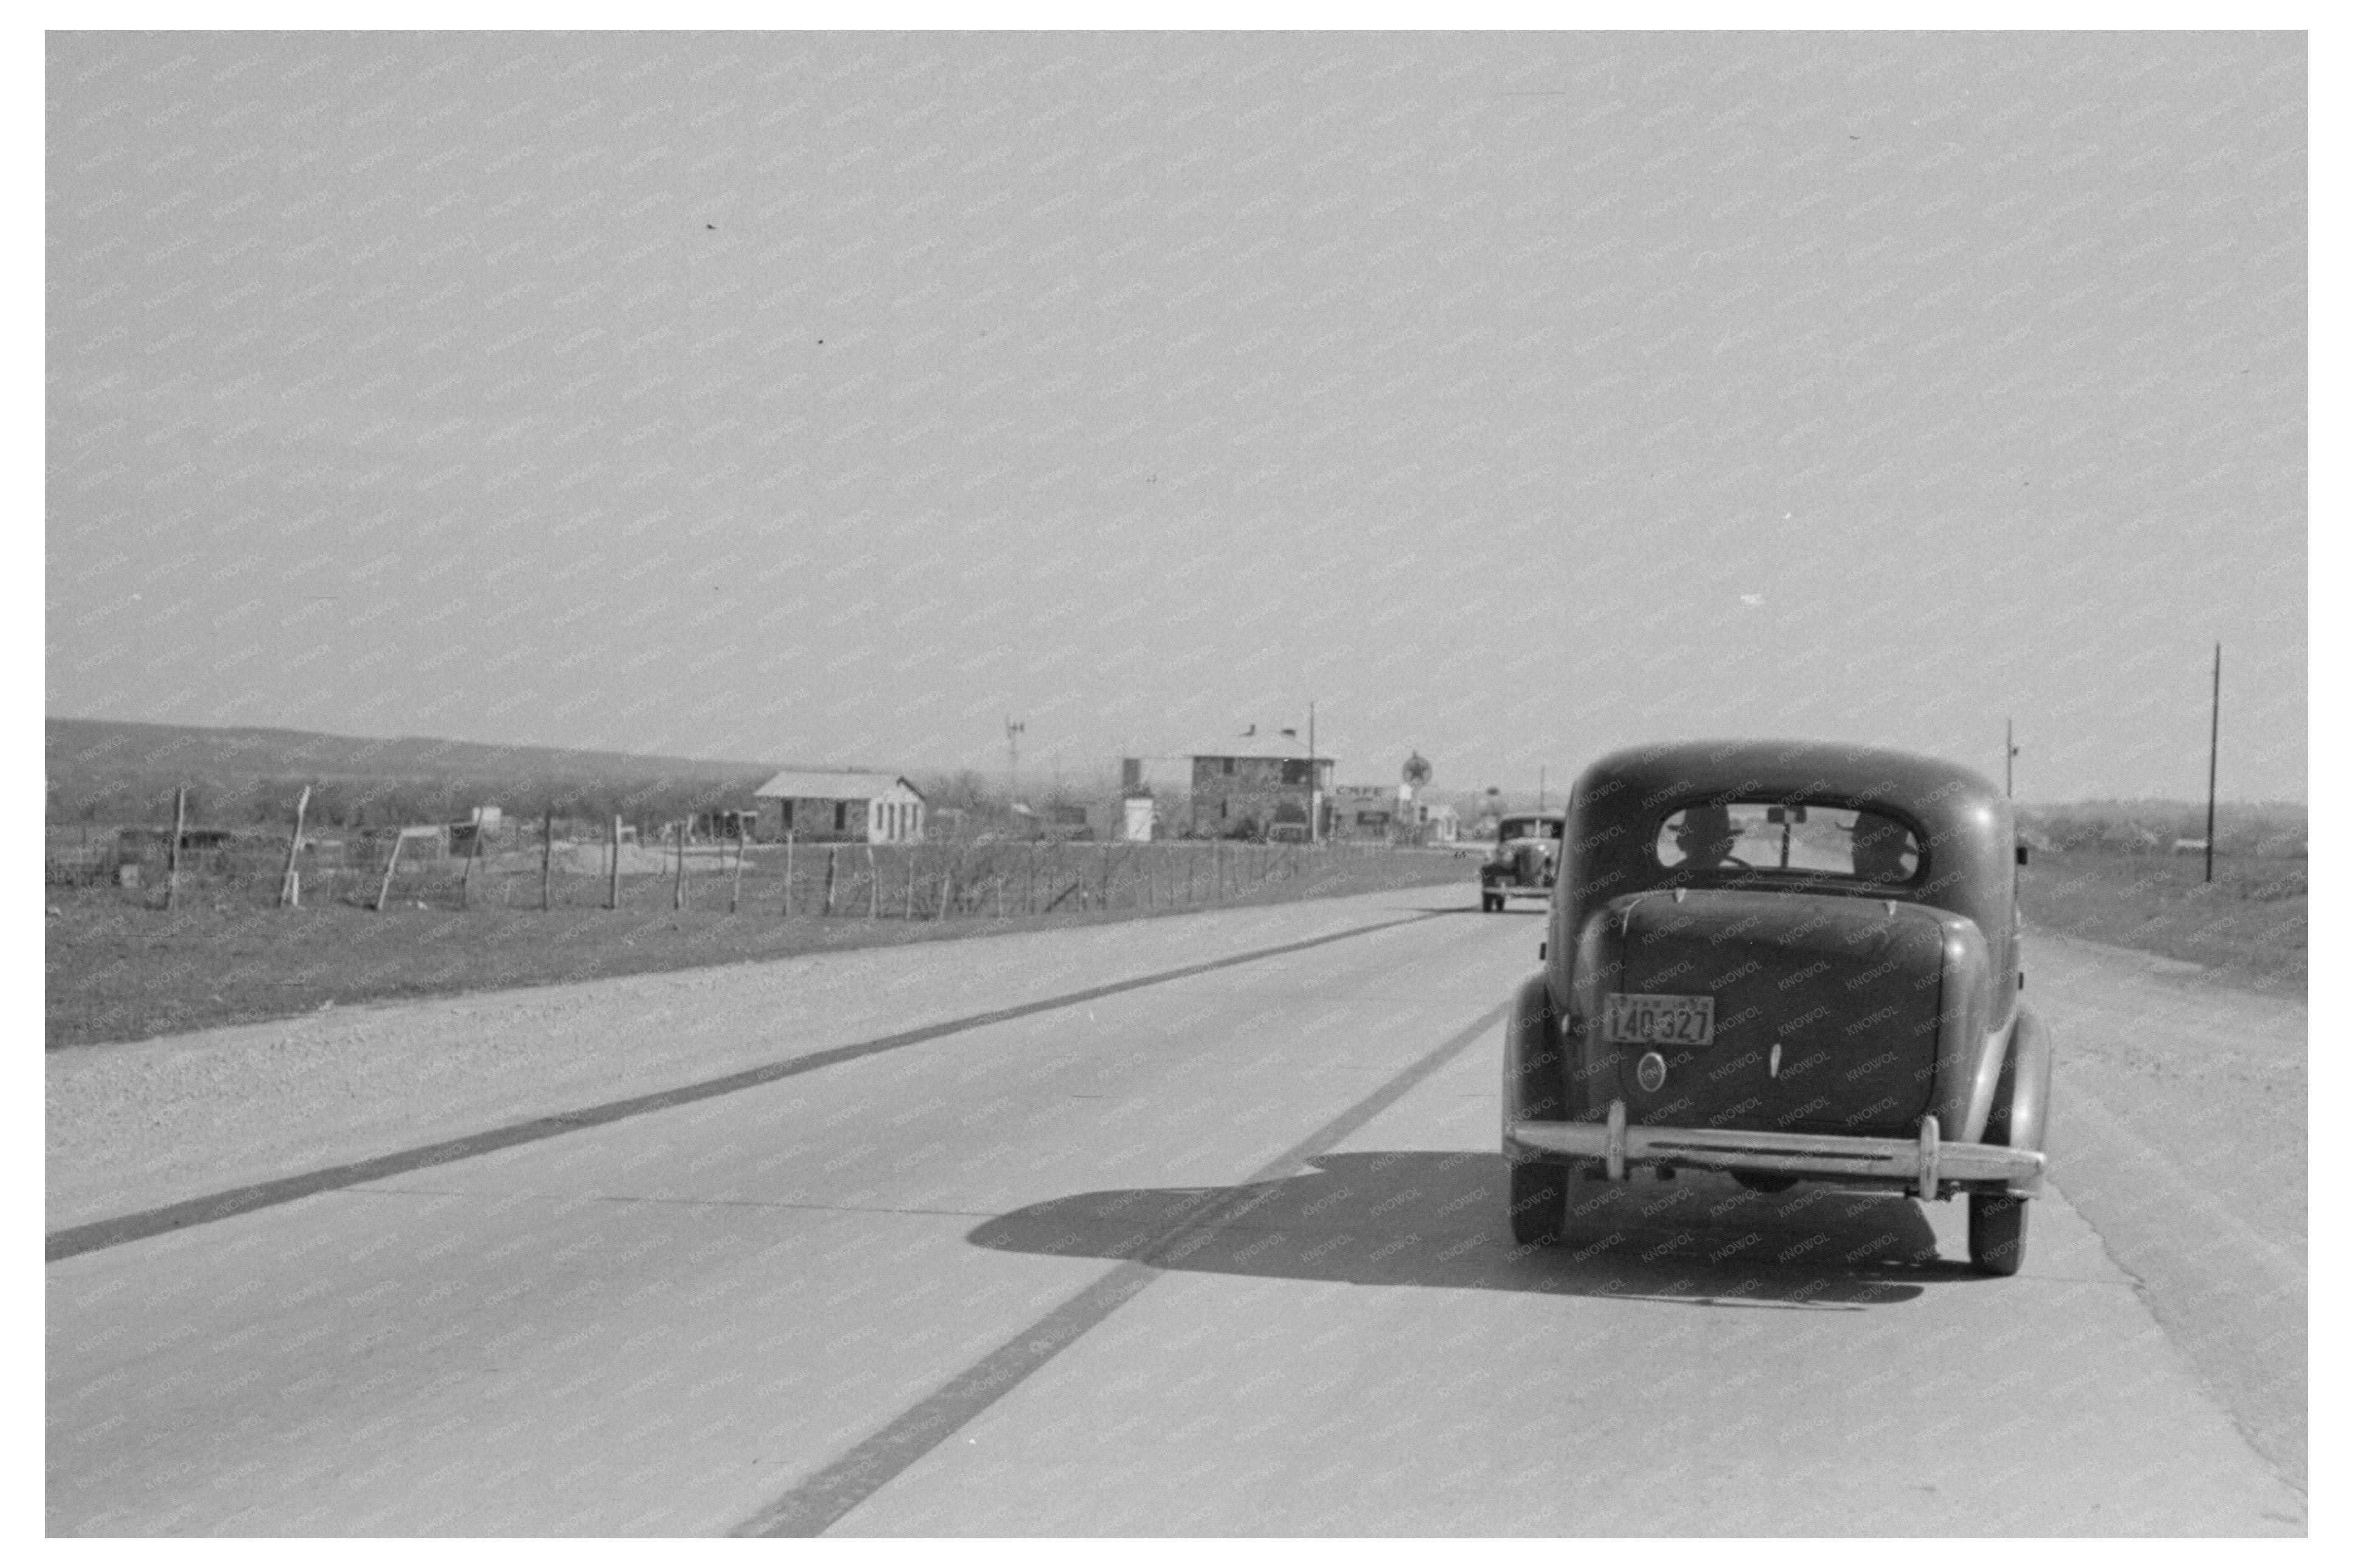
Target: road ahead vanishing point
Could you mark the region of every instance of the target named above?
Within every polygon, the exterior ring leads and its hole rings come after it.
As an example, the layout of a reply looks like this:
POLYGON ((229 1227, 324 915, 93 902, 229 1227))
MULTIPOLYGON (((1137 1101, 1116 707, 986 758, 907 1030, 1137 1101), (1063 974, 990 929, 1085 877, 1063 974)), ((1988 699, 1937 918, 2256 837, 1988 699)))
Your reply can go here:
MULTIPOLYGON (((1469 886, 422 1003, 61 1055, 51 1063, 48 1510, 52 1533, 1119 1535, 2302 1534, 2301 1450, 2283 1460, 2277 1381, 2233 1374, 2197 1293, 2256 1292, 2264 1321, 2301 1325, 2302 1250, 2220 1225, 2135 1280, 2116 1256, 2152 1245, 2126 1195, 2180 1183, 2080 1081, 2062 1081, 2054 1122, 2053 1185, 2017 1279, 1971 1273, 1956 1206, 1804 1187, 1768 1197, 1707 1175, 1583 1188, 1568 1243, 1523 1251, 1509 1243, 1495 1133, 1502 1003, 1535 964, 1538 919, 1479 915, 1469 886), (142 1123, 112 1097, 129 1080, 173 1085, 177 1125, 142 1123), (257 1105, 247 1087, 270 1070, 295 1088, 257 1105)), ((2064 1031, 2158 1012, 2140 972, 2087 947, 2043 944, 2030 958, 2037 993, 2064 1031)), ((2229 1015, 2301 1057, 2302 1008, 2270 1002, 2229 1015)))

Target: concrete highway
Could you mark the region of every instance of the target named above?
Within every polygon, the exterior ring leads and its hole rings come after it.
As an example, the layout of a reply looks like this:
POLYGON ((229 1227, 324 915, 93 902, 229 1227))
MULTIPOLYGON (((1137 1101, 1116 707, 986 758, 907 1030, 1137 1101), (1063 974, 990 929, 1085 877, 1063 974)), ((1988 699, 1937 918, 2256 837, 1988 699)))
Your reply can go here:
MULTIPOLYGON (((246 1213, 148 1233, 103 1222, 223 1189, 185 1163, 107 1197, 74 1168, 55 1074, 107 1068, 53 1066, 53 1187, 49 1292, 47 1500, 52 1534, 1618 1535, 2303 1534, 2300 1411, 2231 1339, 2242 1310, 2302 1323, 2302 1252, 2252 1230, 2202 1278, 2137 1194, 2199 1181, 2115 1127, 2059 1153, 2020 1278, 1988 1280, 1966 1268, 1961 1207, 1805 1188, 1765 1197, 1709 1176, 1583 1188, 1569 1242, 1521 1252, 1507 1238, 1495 1142, 1502 1003, 1535 962, 1533 913, 1481 917, 1468 887, 1096 927, 1098 979, 1041 983, 1063 932, 906 946, 880 958, 922 1004, 849 1039, 793 1000, 804 961, 710 973, 681 1004, 676 1033, 708 1047, 662 1068, 676 1086, 826 1049, 826 1065, 413 1158, 370 1116, 372 1169, 308 1186, 307 1165, 237 1132, 205 1170, 297 1181, 246 1213), (710 1026, 744 988, 765 987, 758 1025, 710 1026), (2116 1210, 2109 1238, 2067 1196, 2080 1187, 2116 1210), (1141 983, 1063 1005, 1057 997, 1111 981, 1141 983)), ((2158 1010, 2131 965, 2046 945, 2030 952, 2034 996, 2079 1014, 2074 1027, 2158 1010)), ((376 1050, 475 1015, 438 1002, 372 1011, 376 1050)), ((540 1115, 647 1093, 620 1080, 603 1099, 565 1079, 540 1115)), ((2275 1003, 2260 1022, 2301 1057, 2301 1009, 2275 1003)), ((663 994, 656 976, 603 993, 595 1012, 663 994)), ((256 1031, 177 1050, 266 1053, 256 1031)), ((446 1104, 414 1124, 443 1139, 459 1117, 446 1104)))

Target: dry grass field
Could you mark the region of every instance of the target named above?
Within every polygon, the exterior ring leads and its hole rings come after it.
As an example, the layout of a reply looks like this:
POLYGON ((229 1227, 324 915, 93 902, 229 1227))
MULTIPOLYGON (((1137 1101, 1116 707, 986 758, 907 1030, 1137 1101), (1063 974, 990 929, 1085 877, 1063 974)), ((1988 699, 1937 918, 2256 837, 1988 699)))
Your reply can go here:
MULTIPOLYGON (((794 878, 794 915, 784 917, 780 868, 775 854, 759 855, 743 879, 738 913, 728 912, 733 888, 715 856, 691 866, 687 910, 673 910, 673 879, 664 875, 624 875, 620 910, 605 910, 603 877, 558 876, 551 910, 539 910, 536 870, 481 881, 463 909, 448 866, 401 886, 382 914, 364 905, 378 889, 375 878, 353 879, 346 898, 306 899, 301 909, 280 910, 254 880, 185 884, 178 908, 164 913, 154 889, 48 888, 45 1042, 49 1049, 121 1041, 381 1000, 550 984, 1017 930, 1029 930, 1427 885, 1472 885, 1477 859, 1443 851, 1360 853, 1240 849, 1220 889, 1205 855, 1189 882, 1172 873, 1191 846, 1167 846, 1159 878, 1138 881, 1116 853, 1107 900, 1100 882, 1002 880, 1007 910, 1018 910, 1025 896, 1042 906, 1058 885, 1065 895, 1051 913, 998 915, 987 882, 955 892, 945 919, 920 876, 911 919, 900 879, 886 870, 873 892, 849 874, 864 858, 845 856, 833 916, 821 915, 823 858, 804 853, 794 878)), ((1060 858, 1067 872, 1084 863, 1075 852, 1060 858)))
MULTIPOLYGON (((1015 930, 1095 923, 1209 906, 1282 901, 1420 885, 1470 885, 1475 848, 1461 858, 1442 851, 1305 856, 1265 879, 1214 888, 1205 877, 1114 875, 1107 903, 1094 879, 1050 871, 959 884, 943 920, 928 866, 910 896, 899 872, 885 868, 873 887, 863 879, 863 857, 843 856, 833 915, 823 916, 823 856, 804 853, 794 879, 794 914, 784 917, 781 865, 775 851, 755 851, 738 891, 716 853, 691 858, 685 910, 674 910, 670 875, 625 874, 620 910, 605 910, 606 879, 575 873, 554 878, 554 910, 540 911, 536 865, 488 868, 465 890, 451 859, 402 877, 383 914, 366 907, 380 886, 375 874, 352 874, 338 893, 314 887, 299 910, 273 909, 269 879, 190 879, 174 911, 162 911, 154 888, 49 887, 45 1039, 49 1049, 124 1040, 371 1001, 571 981, 1015 930), (1067 896, 1050 912, 1023 915, 1060 887, 1067 896)), ((2209 887, 2199 858, 2039 850, 2021 878, 2021 902, 2029 925, 2206 966, 2212 977, 2279 993, 2301 992, 2307 975, 2306 872, 2302 859, 2223 858, 2209 887)))
POLYGON ((2307 974, 2307 864, 2301 858, 2219 858, 2212 884, 2204 883, 2202 856, 2124 855, 2081 851, 2036 851, 2020 877, 2020 905, 2031 931, 2039 927, 2206 966, 2218 977, 2282 993, 2302 992, 2307 974))

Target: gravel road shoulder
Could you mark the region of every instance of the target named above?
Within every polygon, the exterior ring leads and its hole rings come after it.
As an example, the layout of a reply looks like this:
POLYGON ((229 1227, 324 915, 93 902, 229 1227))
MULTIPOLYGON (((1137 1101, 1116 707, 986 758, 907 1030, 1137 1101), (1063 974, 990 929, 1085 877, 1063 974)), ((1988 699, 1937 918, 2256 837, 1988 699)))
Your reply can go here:
POLYGON ((357 1007, 47 1055, 47 1224, 54 1228, 497 1126, 533 1116, 676 1086, 757 1064, 1127 978, 1458 905, 1475 896, 1460 889, 1419 889, 882 948, 357 1007))

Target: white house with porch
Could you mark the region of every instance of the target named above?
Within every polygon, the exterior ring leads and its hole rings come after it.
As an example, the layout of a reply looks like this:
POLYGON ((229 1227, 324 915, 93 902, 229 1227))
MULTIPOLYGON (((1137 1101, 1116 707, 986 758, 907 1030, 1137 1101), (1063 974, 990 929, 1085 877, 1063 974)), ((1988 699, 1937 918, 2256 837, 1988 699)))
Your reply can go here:
POLYGON ((902 776, 853 770, 791 769, 780 772, 754 790, 764 837, 820 842, 909 843, 921 841, 924 832, 925 803, 920 793, 902 776))

